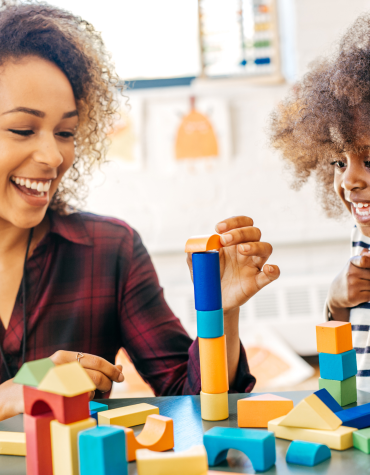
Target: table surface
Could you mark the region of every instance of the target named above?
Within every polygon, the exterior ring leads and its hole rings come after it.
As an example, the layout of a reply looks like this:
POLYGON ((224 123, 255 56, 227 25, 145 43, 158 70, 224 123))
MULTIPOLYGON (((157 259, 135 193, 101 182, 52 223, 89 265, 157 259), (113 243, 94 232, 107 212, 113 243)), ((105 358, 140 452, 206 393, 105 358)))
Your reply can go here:
MULTIPOLYGON (((229 394, 229 404, 230 418, 224 421, 214 422, 202 421, 200 414, 200 396, 183 396, 148 398, 115 399, 99 401, 109 405, 109 409, 145 402, 158 406, 161 415, 173 418, 174 424, 175 451, 181 451, 202 443, 203 434, 213 426, 237 427, 237 399, 246 398, 247 394, 229 394)), ((275 467, 263 473, 285 475, 314 473, 330 475, 341 475, 370 474, 370 456, 354 448, 343 451, 332 450, 332 458, 314 467, 307 467, 285 463, 285 455, 290 442, 282 439, 276 439, 277 460, 275 467)), ((247 473, 252 474, 256 473, 247 457, 239 451, 230 450, 226 461, 216 467, 212 467, 212 470, 234 473, 247 473)), ((26 473, 25 457, 9 456, 0 456, 0 475, 22 475, 26 473)), ((23 417, 20 415, 0 423, 0 431, 23 431, 23 417)), ((275 394, 292 399, 295 405, 313 391, 298 391, 296 392, 280 392, 275 394)), ((358 390, 358 405, 370 402, 370 394, 358 390)), ((129 475, 137 474, 136 462, 130 462, 129 467, 129 475)), ((141 432, 143 426, 134 427, 135 435, 141 432)))

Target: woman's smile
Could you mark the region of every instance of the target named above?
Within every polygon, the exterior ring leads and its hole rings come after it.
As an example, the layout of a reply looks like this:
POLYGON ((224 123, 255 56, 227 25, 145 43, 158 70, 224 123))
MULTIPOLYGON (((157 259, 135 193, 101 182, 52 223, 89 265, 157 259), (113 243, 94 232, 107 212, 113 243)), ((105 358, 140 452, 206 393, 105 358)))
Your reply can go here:
POLYGON ((33 206, 39 206, 43 207, 49 203, 49 192, 52 181, 51 179, 37 179, 14 176, 11 176, 10 182, 12 186, 20 197, 29 204, 33 206))

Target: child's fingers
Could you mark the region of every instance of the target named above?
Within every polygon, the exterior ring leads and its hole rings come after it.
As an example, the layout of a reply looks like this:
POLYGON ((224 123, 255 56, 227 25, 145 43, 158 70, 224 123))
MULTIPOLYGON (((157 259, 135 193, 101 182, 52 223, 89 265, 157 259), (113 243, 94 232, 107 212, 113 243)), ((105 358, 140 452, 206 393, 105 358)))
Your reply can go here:
POLYGON ((260 290, 267 285, 277 279, 280 275, 280 270, 278 266, 274 265, 266 264, 263 268, 261 272, 256 276, 256 283, 259 290, 260 290))
POLYGON ((370 269, 370 255, 369 253, 363 254, 362 252, 362 255, 358 256, 354 256, 354 257, 350 259, 351 263, 355 266, 359 268, 368 269, 370 269))
POLYGON ((226 219, 218 223, 215 228, 218 233, 222 234, 230 230, 244 227, 253 226, 253 223, 254 224, 252 219, 246 216, 235 216, 226 219))
POLYGON ((238 251, 244 256, 250 257, 255 256, 268 259, 271 255, 273 250, 271 244, 264 242, 249 242, 238 245, 238 251))
POLYGON ((258 228, 251 226, 247 226, 249 227, 244 227, 230 230, 230 231, 220 236, 221 242, 224 247, 232 246, 244 243, 247 243, 259 241, 261 237, 261 232, 258 228))

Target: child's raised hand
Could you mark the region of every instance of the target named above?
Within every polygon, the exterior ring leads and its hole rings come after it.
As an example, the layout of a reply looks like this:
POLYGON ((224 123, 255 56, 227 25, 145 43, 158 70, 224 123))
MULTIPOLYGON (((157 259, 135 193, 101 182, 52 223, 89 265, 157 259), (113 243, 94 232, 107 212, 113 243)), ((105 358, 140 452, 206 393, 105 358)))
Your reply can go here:
MULTIPOLYGON (((268 243, 260 242, 261 236, 261 231, 257 228, 253 226, 253 220, 245 216, 230 217, 216 225, 216 230, 221 236, 221 242, 224 247, 220 251, 220 265, 223 309, 225 313, 234 309, 238 308, 246 302, 261 289, 279 277, 280 273, 278 266, 274 265, 265 265, 272 252, 272 246, 268 243)), ((187 261, 192 274, 192 265, 191 254, 188 254, 187 261)))

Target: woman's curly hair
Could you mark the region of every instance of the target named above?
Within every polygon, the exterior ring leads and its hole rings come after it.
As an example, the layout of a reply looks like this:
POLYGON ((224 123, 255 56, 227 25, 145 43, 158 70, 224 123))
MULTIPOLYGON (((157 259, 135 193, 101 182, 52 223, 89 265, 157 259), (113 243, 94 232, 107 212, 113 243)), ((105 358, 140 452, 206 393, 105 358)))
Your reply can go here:
POLYGON ((327 215, 338 216, 343 209, 333 187, 334 167, 329 164, 339 158, 343 152, 362 150, 358 145, 358 139, 370 131, 370 14, 362 14, 340 39, 336 52, 315 62, 304 78, 293 86, 287 98, 281 102, 271 116, 270 129, 270 139, 272 146, 281 151, 283 158, 294 173, 296 179, 294 187, 298 188, 305 183, 311 174, 315 175, 318 186, 318 192, 327 215))
POLYGON ((31 0, 0 0, 0 65, 10 59, 19 59, 31 55, 45 59, 57 65, 67 77, 72 87, 77 106, 79 122, 75 140, 75 160, 73 165, 63 178, 53 198, 50 206, 60 212, 65 212, 67 203, 81 204, 86 196, 87 188, 85 181, 86 176, 90 175, 93 164, 104 159, 108 143, 107 135, 116 117, 118 105, 115 92, 119 84, 119 80, 99 32, 89 23, 71 13, 44 3, 31 0))

